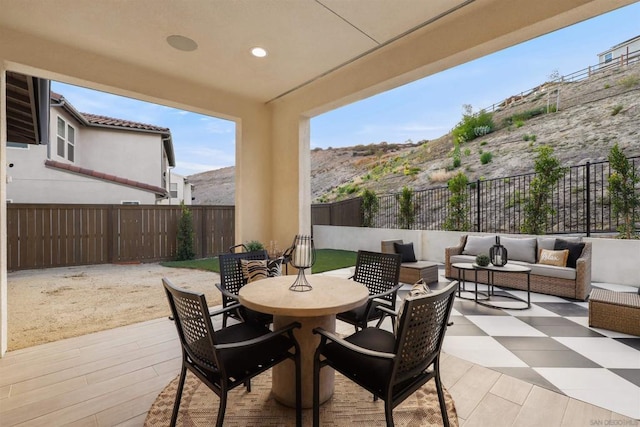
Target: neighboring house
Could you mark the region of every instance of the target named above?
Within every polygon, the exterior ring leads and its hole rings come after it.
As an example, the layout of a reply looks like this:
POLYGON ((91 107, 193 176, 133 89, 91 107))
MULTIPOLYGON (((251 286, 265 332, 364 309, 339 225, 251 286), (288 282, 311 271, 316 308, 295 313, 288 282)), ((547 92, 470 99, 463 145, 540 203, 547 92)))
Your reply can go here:
POLYGON ((188 178, 174 173, 170 170, 166 173, 169 192, 169 197, 159 202, 162 204, 177 205, 184 201, 184 203, 188 205, 192 204, 193 198, 192 194, 194 188, 193 184, 189 183, 188 178))
POLYGON ((629 61, 627 62, 638 61, 640 58, 640 35, 618 44, 603 52, 598 54, 599 60, 599 64, 605 64, 614 61, 629 61))
POLYGON ((8 140, 7 145, 7 200, 16 203, 114 204, 178 204, 184 195, 186 204, 191 204, 190 184, 184 184, 184 178, 170 173, 170 168, 176 166, 170 129, 136 122, 79 112, 61 95, 51 92, 49 145, 33 145, 8 140), (177 192, 176 197, 169 199, 171 190, 177 192))

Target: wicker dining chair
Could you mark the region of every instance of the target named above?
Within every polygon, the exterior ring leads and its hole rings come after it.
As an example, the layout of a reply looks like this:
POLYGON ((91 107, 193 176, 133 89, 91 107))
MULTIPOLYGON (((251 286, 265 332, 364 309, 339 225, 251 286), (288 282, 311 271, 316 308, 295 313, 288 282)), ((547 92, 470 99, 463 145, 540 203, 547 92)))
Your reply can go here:
POLYGON ((452 308, 458 283, 453 282, 443 289, 419 296, 407 296, 404 301, 396 335, 380 328, 370 327, 359 331, 343 339, 321 328, 315 328, 313 332, 320 335, 321 340, 314 357, 313 422, 314 427, 319 426, 319 407, 320 371, 322 367, 330 366, 371 393, 385 402, 385 416, 387 426, 393 427, 393 409, 429 381, 434 378, 439 401, 443 425, 449 425, 439 369, 441 349, 447 327, 447 322, 452 308))
POLYGON ((378 327, 387 315, 384 311, 376 309, 378 305, 382 305, 391 310, 395 310, 397 291, 402 285, 399 281, 401 262, 401 255, 393 253, 386 253, 374 252, 359 250, 357 256, 355 270, 352 280, 364 284, 368 289, 370 295, 367 302, 361 306, 351 310, 337 314, 338 319, 353 325, 356 330, 366 328, 369 321, 378 320, 378 327))
MULTIPOLYGON (((239 291, 247 282, 241 264, 241 260, 268 260, 268 255, 266 250, 259 250, 258 251, 231 253, 224 253, 219 255, 220 275, 220 283, 215 284, 222 294, 222 302, 223 308, 238 304, 238 295, 239 291)), ((255 321, 259 323, 268 324, 274 320, 271 314, 259 313, 242 306, 238 306, 237 309, 228 311, 223 314, 223 327, 227 327, 227 321, 229 317, 243 321, 248 320, 255 321)))
POLYGON ((212 325, 211 316, 220 315, 234 308, 230 306, 213 313, 209 312, 204 294, 177 288, 167 278, 162 279, 182 347, 182 366, 171 421, 171 427, 176 425, 187 369, 197 377, 220 398, 216 427, 222 427, 227 403, 228 392, 236 387, 246 384, 255 376, 288 359, 293 360, 295 365, 296 385, 296 426, 302 426, 301 399, 301 368, 300 349, 292 330, 301 326, 297 321, 273 332, 264 326, 243 322, 215 331, 212 325))

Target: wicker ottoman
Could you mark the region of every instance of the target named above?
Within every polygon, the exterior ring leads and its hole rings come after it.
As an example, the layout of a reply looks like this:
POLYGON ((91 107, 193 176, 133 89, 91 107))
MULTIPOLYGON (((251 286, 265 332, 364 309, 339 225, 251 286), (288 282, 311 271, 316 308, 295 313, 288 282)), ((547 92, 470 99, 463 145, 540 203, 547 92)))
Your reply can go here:
POLYGON ((593 289, 589 299, 589 326, 593 327, 606 329, 620 332, 640 336, 640 296, 636 293, 629 293, 617 292, 600 289, 593 289))

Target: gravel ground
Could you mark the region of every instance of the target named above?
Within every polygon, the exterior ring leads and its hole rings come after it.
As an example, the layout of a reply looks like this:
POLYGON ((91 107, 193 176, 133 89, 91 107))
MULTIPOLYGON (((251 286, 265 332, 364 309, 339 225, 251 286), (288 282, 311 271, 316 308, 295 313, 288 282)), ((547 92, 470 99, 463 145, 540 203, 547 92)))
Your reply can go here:
POLYGON ((219 274, 191 269, 170 268, 152 264, 119 265, 109 264, 20 271, 8 273, 8 307, 9 351, 153 319, 169 315, 170 311, 161 282, 162 277, 168 277, 175 285, 205 293, 209 306, 221 304, 220 292, 213 285, 219 281, 219 274))

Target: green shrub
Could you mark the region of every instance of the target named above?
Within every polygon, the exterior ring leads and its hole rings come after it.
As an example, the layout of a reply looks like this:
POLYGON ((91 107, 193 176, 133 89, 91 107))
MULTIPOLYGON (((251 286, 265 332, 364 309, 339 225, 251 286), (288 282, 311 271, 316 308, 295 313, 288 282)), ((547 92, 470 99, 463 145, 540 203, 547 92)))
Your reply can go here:
POLYGON ((194 236, 195 236, 192 219, 192 214, 189 208, 181 201, 181 216, 179 220, 177 234, 177 250, 176 259, 179 261, 191 260, 195 258, 194 241, 194 236))
POLYGON ((413 190, 406 186, 405 185, 399 195, 395 195, 399 204, 399 214, 398 219, 399 225, 401 229, 411 229, 415 222, 415 218, 417 207, 414 202, 413 198, 414 194, 413 190))
POLYGON ((614 106, 612 110, 611 116, 614 116, 618 114, 623 108, 623 106, 619 104, 615 106, 614 106))
POLYGON ((467 142, 472 140, 479 136, 485 135, 491 132, 495 128, 492 117, 492 114, 482 110, 474 115, 471 106, 466 105, 462 120, 456 126, 452 131, 453 141, 461 143, 467 142))
POLYGON ((484 152, 480 157, 481 164, 485 165, 492 161, 492 153, 490 152, 484 152))
POLYGON ((454 231, 470 231, 470 224, 468 212, 468 193, 467 188, 468 180, 464 172, 460 172, 447 182, 447 186, 450 192, 450 196, 448 202, 447 217, 443 226, 445 230, 454 231))
POLYGON ((536 174, 530 183, 528 196, 525 200, 524 213, 524 220, 520 230, 524 233, 536 235, 543 234, 546 229, 549 216, 555 213, 549 200, 553 191, 559 180, 566 172, 566 168, 561 167, 559 159, 553 156, 553 149, 548 146, 544 145, 537 148, 537 156, 534 163, 534 167, 536 174))
POLYGON ((480 144, 480 146, 484 146, 488 144, 488 142, 486 141, 482 141, 480 144))
POLYGON ((469 155, 470 157, 471 152, 470 148, 465 148, 464 153, 464 155, 468 157, 469 155))
POLYGON ((524 120, 517 120, 514 122, 514 126, 515 124, 516 128, 518 128, 522 127, 524 124, 524 120))
POLYGON ((374 221, 375 216, 379 210, 379 199, 374 191, 368 189, 364 189, 361 194, 362 201, 363 217, 363 227, 373 227, 374 221))
POLYGON ((640 206, 640 194, 634 189, 640 182, 640 177, 633 165, 624 155, 616 143, 611 149, 608 158, 612 171, 608 179, 608 186, 613 212, 621 224, 618 226, 619 237, 629 239, 637 237, 635 226, 640 216, 637 211, 640 206))
POLYGON ((622 86, 626 88, 630 88, 635 86, 639 84, 640 82, 640 78, 636 75, 629 75, 618 80, 618 83, 622 86))

